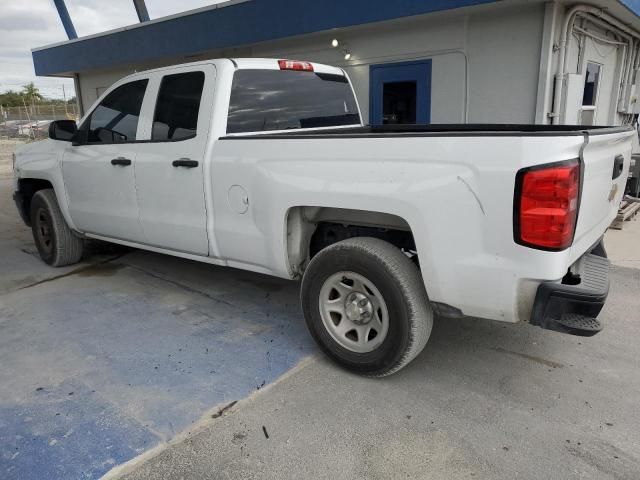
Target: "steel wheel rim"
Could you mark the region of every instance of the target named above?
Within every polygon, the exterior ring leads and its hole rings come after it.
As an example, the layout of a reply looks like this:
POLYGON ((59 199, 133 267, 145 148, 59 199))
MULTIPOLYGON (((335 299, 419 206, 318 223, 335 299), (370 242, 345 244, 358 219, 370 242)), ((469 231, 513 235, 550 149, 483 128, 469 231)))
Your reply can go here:
POLYGON ((334 274, 327 278, 321 288, 319 305, 320 313, 325 329, 338 344, 349 351, 357 353, 369 353, 379 347, 384 341, 388 333, 389 323, 389 312, 383 297, 375 285, 364 276, 354 272, 342 271, 334 274))
POLYGON ((41 247, 47 254, 51 253, 53 246, 52 231, 50 218, 45 209, 39 208, 36 213, 36 223, 35 225, 39 243, 41 247))

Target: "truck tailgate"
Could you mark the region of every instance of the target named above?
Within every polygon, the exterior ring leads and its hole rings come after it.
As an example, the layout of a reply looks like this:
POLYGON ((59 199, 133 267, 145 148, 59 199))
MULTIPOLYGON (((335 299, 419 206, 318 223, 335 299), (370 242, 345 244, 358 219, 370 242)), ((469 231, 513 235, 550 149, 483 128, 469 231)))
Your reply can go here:
POLYGON ((632 136, 636 134, 633 130, 615 133, 597 135, 587 134, 582 153, 582 172, 581 195, 574 242, 571 254, 572 261, 576 260, 595 243, 604 233, 617 214, 618 207, 623 196, 630 165, 632 146, 632 136))

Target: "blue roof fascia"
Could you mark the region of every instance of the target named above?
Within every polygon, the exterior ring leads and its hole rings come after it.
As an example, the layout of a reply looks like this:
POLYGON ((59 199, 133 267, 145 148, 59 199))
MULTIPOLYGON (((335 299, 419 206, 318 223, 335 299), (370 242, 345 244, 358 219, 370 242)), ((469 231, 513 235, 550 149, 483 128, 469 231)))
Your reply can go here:
POLYGON ((212 49, 233 47, 322 31, 471 6, 496 2, 498 0, 251 0, 214 9, 206 10, 115 32, 43 48, 32 52, 36 75, 52 75, 90 70, 169 57, 191 55, 212 49))
POLYGON ((637 16, 640 16, 640 0, 619 0, 620 2, 621 3, 637 16))

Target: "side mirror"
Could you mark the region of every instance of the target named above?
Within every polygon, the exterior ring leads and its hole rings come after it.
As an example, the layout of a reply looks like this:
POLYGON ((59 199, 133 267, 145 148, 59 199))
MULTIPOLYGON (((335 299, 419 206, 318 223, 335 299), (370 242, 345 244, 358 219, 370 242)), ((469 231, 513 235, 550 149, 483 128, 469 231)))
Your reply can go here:
POLYGON ((71 120, 58 120, 52 122, 49 126, 49 138, 54 140, 65 141, 71 141, 73 137, 77 130, 77 126, 75 121, 71 120))

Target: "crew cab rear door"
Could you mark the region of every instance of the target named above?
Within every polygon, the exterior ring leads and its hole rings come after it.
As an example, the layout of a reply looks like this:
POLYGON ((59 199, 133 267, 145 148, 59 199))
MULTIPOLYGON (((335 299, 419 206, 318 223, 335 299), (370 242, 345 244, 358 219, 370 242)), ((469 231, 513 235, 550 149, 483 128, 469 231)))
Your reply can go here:
POLYGON ((205 155, 211 120, 216 71, 214 65, 202 64, 153 72, 150 82, 151 95, 146 99, 143 109, 147 123, 145 135, 147 140, 139 151, 135 170, 140 222, 148 245, 204 256, 209 255, 204 187, 205 155))

